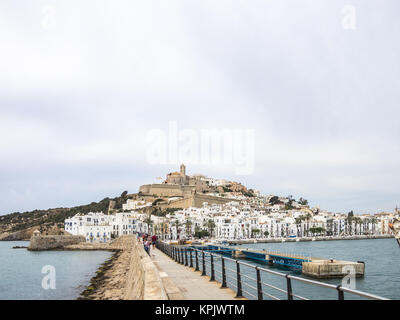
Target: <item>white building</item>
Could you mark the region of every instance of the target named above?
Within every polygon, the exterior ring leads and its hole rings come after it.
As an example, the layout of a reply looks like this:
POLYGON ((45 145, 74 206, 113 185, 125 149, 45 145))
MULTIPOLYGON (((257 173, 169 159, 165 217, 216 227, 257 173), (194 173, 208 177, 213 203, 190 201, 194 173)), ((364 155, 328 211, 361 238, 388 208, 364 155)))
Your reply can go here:
POLYGON ((81 235, 85 236, 87 242, 107 242, 114 238, 124 235, 132 235, 138 233, 148 233, 148 226, 146 222, 140 220, 132 213, 119 212, 113 215, 105 215, 101 212, 95 213, 91 212, 85 215, 78 214, 71 218, 65 220, 65 231, 73 235, 81 235))

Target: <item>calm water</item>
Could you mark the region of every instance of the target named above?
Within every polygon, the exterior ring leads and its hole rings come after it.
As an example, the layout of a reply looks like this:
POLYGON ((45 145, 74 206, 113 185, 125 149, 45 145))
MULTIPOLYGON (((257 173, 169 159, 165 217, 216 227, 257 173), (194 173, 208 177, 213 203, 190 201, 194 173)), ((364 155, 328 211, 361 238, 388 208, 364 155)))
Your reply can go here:
MULTIPOLYGON (((324 258, 332 258, 351 261, 365 261, 365 277, 356 279, 356 289, 362 291, 393 299, 400 299, 400 249, 395 239, 375 239, 373 240, 352 240, 330 241, 296 242, 253 244, 245 244, 240 247, 273 250, 288 253, 300 253, 312 256, 324 258)), ((313 286, 293 281, 293 288, 294 292, 304 297, 314 299, 337 299, 337 291, 313 286)), ((257 277, 253 269, 243 266, 241 271, 245 276, 241 278, 245 283, 242 288, 248 292, 245 296, 253 298, 249 293, 256 296, 256 291, 246 284, 254 285, 255 282, 246 277, 257 277)), ((270 274, 262 273, 262 281, 286 290, 286 284, 285 279, 270 274)), ((301 274, 289 270, 255 263, 250 260, 245 261, 269 269, 301 276, 301 274)), ((227 265, 231 270, 231 276, 228 281, 230 287, 235 288, 236 284, 235 272, 232 271, 237 269, 233 264, 229 263, 227 265)), ((274 289, 264 286, 262 290, 279 298, 285 298, 285 295, 274 289)), ((320 281, 337 285, 341 283, 341 279, 324 279, 320 281)), ((345 294, 345 299, 358 299, 358 297, 349 294, 345 294)), ((216 272, 217 281, 221 278, 220 272, 216 272)), ((218 263, 215 270, 219 269, 218 263)))
POLYGON ((25 249, 12 249, 13 246, 28 246, 30 242, 22 242, 0 241, 0 300, 11 299, 16 299, 20 300, 31 299, 37 300, 42 299, 73 299, 77 298, 87 285, 99 266, 111 256, 112 252, 98 251, 50 251, 32 252, 25 249), (56 278, 56 288, 46 290, 42 288, 42 280, 47 274, 42 274, 42 268, 46 265, 51 265, 55 267, 56 278))

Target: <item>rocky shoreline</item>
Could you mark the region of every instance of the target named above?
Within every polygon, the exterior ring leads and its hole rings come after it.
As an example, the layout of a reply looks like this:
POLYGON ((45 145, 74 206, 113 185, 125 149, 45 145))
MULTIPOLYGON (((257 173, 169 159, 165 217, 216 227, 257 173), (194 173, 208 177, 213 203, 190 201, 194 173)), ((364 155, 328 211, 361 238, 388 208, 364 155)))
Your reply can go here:
POLYGON ((121 250, 114 250, 114 254, 101 265, 96 272, 96 275, 91 279, 89 284, 86 288, 80 295, 76 300, 94 300, 100 296, 102 291, 106 287, 106 283, 109 278, 110 274, 110 270, 114 267, 121 253, 121 250))
POLYGON ((139 300, 148 299, 155 300, 166 299, 165 291, 163 287, 157 270, 150 258, 144 250, 142 245, 138 242, 134 236, 121 236, 110 244, 92 244, 84 243, 65 247, 65 250, 110 250, 115 253, 99 267, 95 276, 91 279, 89 284, 77 299, 80 300, 139 300))

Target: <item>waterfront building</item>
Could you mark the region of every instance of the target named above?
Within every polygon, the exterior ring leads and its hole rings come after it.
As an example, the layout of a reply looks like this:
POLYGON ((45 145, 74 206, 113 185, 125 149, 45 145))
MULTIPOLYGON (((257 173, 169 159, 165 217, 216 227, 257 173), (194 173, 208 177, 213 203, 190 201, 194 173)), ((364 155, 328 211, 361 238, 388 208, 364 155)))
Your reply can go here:
POLYGON ((114 238, 124 235, 130 235, 138 233, 148 233, 149 229, 147 223, 139 219, 132 213, 118 212, 112 215, 106 215, 101 212, 95 213, 91 212, 87 214, 78 214, 70 218, 65 220, 64 227, 65 231, 73 235, 81 235, 85 236, 87 242, 107 242, 114 238))

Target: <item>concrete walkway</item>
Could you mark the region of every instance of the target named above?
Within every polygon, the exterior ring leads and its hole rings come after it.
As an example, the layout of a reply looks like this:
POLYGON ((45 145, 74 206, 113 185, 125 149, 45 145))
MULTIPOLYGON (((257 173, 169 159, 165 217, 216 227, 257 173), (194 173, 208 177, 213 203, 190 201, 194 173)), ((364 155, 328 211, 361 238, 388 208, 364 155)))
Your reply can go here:
POLYGON ((221 284, 215 281, 211 282, 209 276, 201 276, 201 272, 177 263, 169 257, 157 249, 151 248, 151 258, 158 269, 162 281, 167 295, 170 300, 243 300, 243 298, 233 298, 237 295, 233 290, 228 288, 224 289, 220 288, 221 284))

